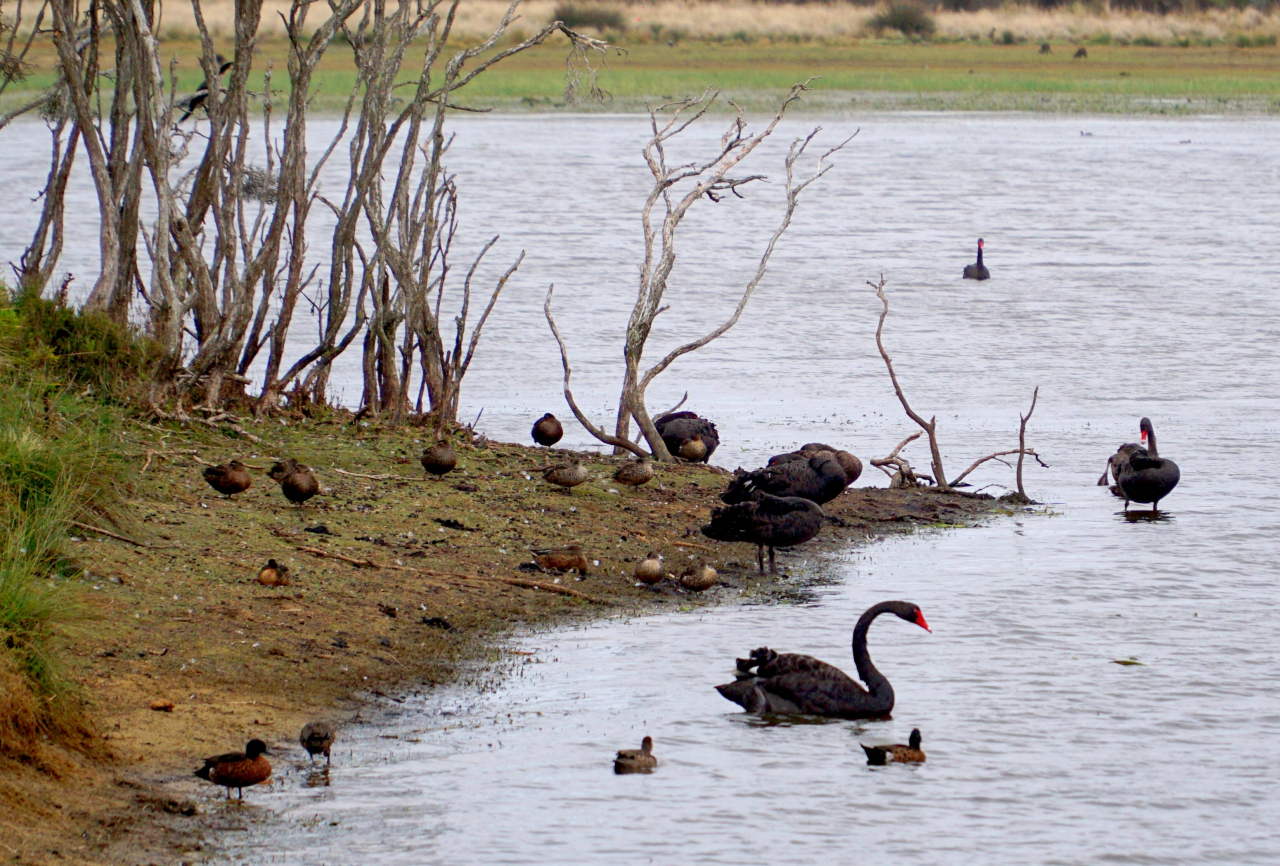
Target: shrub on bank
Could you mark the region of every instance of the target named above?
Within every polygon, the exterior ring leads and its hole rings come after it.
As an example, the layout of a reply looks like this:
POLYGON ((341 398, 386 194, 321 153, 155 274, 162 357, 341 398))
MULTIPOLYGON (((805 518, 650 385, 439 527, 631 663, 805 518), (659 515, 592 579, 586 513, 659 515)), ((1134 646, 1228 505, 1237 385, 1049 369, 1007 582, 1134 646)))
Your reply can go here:
POLYGON ((616 9, 597 5, 562 2, 553 10, 553 19, 560 20, 568 27, 575 30, 590 28, 603 32, 608 31, 622 32, 627 28, 621 12, 616 9))
POLYGON ((934 19, 921 3, 911 0, 890 0, 887 6, 869 20, 867 25, 878 31, 896 29, 909 38, 929 38, 936 30, 934 19))

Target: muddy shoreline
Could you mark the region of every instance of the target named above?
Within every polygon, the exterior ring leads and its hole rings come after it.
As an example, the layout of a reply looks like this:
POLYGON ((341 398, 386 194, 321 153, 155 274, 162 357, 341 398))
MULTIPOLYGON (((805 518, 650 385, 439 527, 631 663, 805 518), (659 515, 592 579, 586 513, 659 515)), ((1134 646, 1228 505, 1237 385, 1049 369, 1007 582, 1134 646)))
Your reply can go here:
POLYGON ((343 723, 405 695, 444 683, 479 688, 512 632, 681 608, 792 597, 818 576, 819 555, 924 526, 962 526, 1009 509, 990 498, 853 487, 826 508, 831 520, 817 541, 779 556, 783 579, 756 575, 754 547, 713 543, 697 532, 727 481, 724 470, 702 466, 660 466, 655 480, 635 491, 611 481, 618 458, 578 452, 593 477, 570 495, 542 481, 535 468, 571 453, 456 437, 459 468, 440 480, 425 478, 416 460, 426 437, 419 430, 386 431, 336 418, 245 425, 257 442, 198 427, 130 423, 119 449, 131 466, 134 523, 109 535, 86 532, 73 545, 85 571, 66 588, 81 602, 83 618, 59 638, 96 733, 74 747, 34 743, 25 761, 7 761, 0 785, 0 816, 13 862, 112 863, 201 860, 218 844, 221 791, 189 776, 203 756, 243 747, 251 736, 268 741, 283 771, 301 755, 296 732, 314 717, 343 723), (719 571, 720 585, 702 594, 687 593, 669 580, 651 589, 633 579, 634 564, 650 550, 662 551, 671 572, 704 558, 719 571), (301 509, 288 504, 263 470, 285 455, 313 465, 325 492, 301 509), (574 542, 582 545, 592 566, 586 576, 529 571, 530 549, 574 542), (253 487, 228 501, 201 479, 202 466, 236 457, 252 467, 253 487), (290 567, 290 586, 262 587, 255 576, 269 557, 290 567))

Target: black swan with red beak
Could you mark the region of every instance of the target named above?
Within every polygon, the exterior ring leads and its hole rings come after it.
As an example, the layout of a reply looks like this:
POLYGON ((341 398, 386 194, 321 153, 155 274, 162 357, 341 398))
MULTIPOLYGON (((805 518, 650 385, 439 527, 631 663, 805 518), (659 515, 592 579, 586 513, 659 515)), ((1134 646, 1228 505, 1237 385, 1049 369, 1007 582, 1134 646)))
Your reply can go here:
POLYGON ((982 238, 979 238, 977 244, 977 263, 968 265, 964 268, 963 275, 964 279, 986 280, 990 278, 990 273, 983 263, 983 254, 984 242, 982 238))
POLYGON ((751 651, 750 658, 737 660, 739 677, 735 682, 715 687, 723 697, 740 705, 748 712, 763 715, 805 714, 849 719, 888 718, 894 708, 895 696, 889 681, 873 664, 867 650, 867 633, 872 622, 883 613, 890 613, 932 632, 918 606, 904 601, 885 601, 871 607, 862 614, 853 630, 852 651, 857 671, 866 688, 834 666, 807 655, 778 653, 766 647, 751 651))
POLYGON ((1116 473, 1117 486, 1125 500, 1125 510, 1130 502, 1151 503, 1153 513, 1157 510, 1158 502, 1170 493, 1177 485, 1180 479, 1180 470, 1174 461, 1159 456, 1153 426, 1150 420, 1145 417, 1139 422, 1143 447, 1130 453, 1126 462, 1122 463, 1116 473))

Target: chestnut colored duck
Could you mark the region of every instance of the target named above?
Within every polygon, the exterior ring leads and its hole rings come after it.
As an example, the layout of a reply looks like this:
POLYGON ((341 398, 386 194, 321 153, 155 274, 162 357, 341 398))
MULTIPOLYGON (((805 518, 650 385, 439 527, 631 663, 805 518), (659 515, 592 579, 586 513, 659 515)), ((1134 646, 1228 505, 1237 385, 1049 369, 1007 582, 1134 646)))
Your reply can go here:
POLYGON ((910 735, 908 745, 898 744, 869 746, 864 744, 860 744, 867 756, 869 765, 881 766, 890 763, 922 763, 926 761, 926 757, 921 748, 921 735, 919 729, 913 729, 910 735))
POLYGON ((766 647, 751 651, 749 659, 737 659, 739 677, 735 682, 715 687, 725 698, 756 714, 805 714, 852 719, 889 717, 895 705, 894 691, 888 680, 873 664, 867 651, 867 635, 872 622, 883 613, 890 613, 931 632, 918 606, 905 601, 885 601, 871 607, 862 614, 853 630, 852 649, 856 669, 865 687, 834 666, 807 655, 778 653, 766 647))
POLYGON ((642 741, 641 749, 635 750, 619 750, 615 756, 614 770, 615 774, 647 773, 656 767, 658 763, 656 757, 652 754, 653 742, 651 737, 645 736, 642 741))
POLYGON ((300 506, 319 492, 319 484, 312 470, 308 467, 291 458, 275 463, 270 471, 269 476, 280 484, 282 492, 289 501, 300 506))
POLYGON ((531 431, 531 436, 537 444, 548 448, 555 445, 563 436, 563 428, 561 423, 552 413, 546 413, 535 423, 531 431))
POLYGON ((232 788, 236 788, 242 800, 243 788, 261 783, 270 777, 272 770, 271 764, 264 755, 268 751, 265 743, 259 739, 253 739, 248 742, 244 753, 228 753, 205 759, 204 766, 194 772, 196 776, 227 788, 228 800, 232 788))
POLYGON ((446 442, 439 442, 430 448, 424 450, 421 456, 420 461, 426 472, 439 478, 453 470, 457 464, 457 456, 451 447, 446 442))

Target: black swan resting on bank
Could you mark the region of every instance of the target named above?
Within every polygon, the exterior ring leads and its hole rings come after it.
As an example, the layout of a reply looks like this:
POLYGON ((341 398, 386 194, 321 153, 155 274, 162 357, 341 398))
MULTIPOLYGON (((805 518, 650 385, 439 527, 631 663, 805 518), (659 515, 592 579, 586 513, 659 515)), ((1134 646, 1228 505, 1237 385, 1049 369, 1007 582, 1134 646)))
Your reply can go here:
POLYGON ((862 462, 851 452, 820 443, 807 443, 795 451, 772 456, 767 462, 768 467, 790 461, 810 458, 821 452, 829 452, 833 454, 844 470, 847 477, 847 485, 853 483, 862 473, 862 462))
POLYGON ((660 417, 654 421, 655 427, 671 455, 680 455, 685 444, 692 442, 693 446, 685 451, 689 456, 685 458, 693 462, 708 462, 719 443, 718 434, 715 424, 691 411, 682 411, 668 414, 660 417))
POLYGON ((744 502, 712 510, 710 523, 700 529, 708 537, 720 541, 752 543, 758 545, 758 564, 760 571, 764 574, 763 549, 768 546, 771 572, 777 574, 775 548, 793 546, 806 542, 818 534, 825 520, 825 515, 820 506, 809 499, 797 497, 777 497, 765 494, 756 501, 744 502))
POLYGON ((857 671, 866 688, 835 667, 810 656, 797 654, 780 654, 766 647, 751 651, 749 659, 739 659, 737 664, 741 677, 734 682, 715 687, 723 697, 740 705, 748 712, 759 714, 806 714, 850 719, 865 718, 888 718, 894 706, 895 696, 889 681, 879 672, 870 659, 866 644, 868 630, 875 618, 884 613, 892 613, 931 632, 918 606, 904 601, 885 601, 871 607, 860 617, 853 631, 852 650, 857 671))
POLYGON ((985 280, 990 278, 989 270, 983 265, 983 253, 984 241, 979 237, 977 245, 977 263, 968 265, 964 268, 963 275, 965 279, 985 280))
POLYGON ((1126 511, 1130 502, 1151 503, 1153 513, 1157 510, 1158 502, 1172 491, 1180 481, 1180 471, 1176 463, 1166 458, 1159 457, 1152 422, 1145 417, 1140 420, 1141 438, 1146 447, 1138 449, 1131 454, 1127 462, 1117 474, 1117 484, 1125 501, 1126 511))
POLYGON ((813 457, 787 460, 750 472, 738 474, 720 497, 726 504, 734 504, 755 500, 764 495, 780 497, 800 497, 821 505, 836 498, 847 487, 847 476, 845 470, 831 452, 820 452, 813 457))

